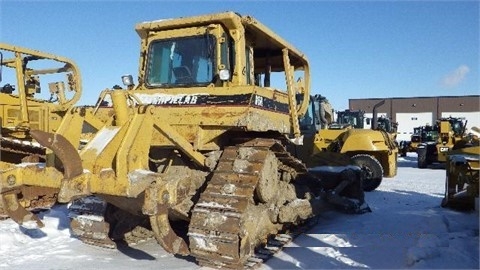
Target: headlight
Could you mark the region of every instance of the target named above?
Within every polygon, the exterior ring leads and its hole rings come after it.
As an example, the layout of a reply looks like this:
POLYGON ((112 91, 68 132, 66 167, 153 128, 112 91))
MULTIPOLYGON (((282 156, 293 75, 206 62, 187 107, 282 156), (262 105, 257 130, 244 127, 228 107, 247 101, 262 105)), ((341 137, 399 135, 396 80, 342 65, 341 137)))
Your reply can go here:
POLYGON ((125 75, 121 77, 122 79, 123 84, 128 87, 132 86, 134 85, 133 80, 133 76, 131 75, 125 75))
POLYGON ((219 76, 220 80, 225 81, 230 79, 230 73, 228 69, 221 69, 219 72, 219 76))

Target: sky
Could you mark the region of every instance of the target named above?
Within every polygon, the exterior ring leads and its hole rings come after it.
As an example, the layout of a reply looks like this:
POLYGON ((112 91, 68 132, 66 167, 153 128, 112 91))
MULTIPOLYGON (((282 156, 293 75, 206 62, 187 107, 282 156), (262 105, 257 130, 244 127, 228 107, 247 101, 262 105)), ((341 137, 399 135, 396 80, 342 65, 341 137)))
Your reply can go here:
MULTIPOLYGON (((440 206, 444 192, 445 170, 436 165, 425 169, 417 169, 416 153, 408 153, 406 157, 398 157, 398 174, 393 178, 385 178, 376 191, 366 193, 365 200, 373 211, 359 216, 332 211, 322 212, 318 217, 318 223, 309 230, 301 234, 261 266, 258 270, 285 269, 479 269, 479 215, 475 211, 465 212, 454 211, 440 206)), ((152 239, 134 246, 121 246, 117 249, 105 249, 84 244, 80 241, 70 236, 68 215, 66 205, 57 205, 52 210, 39 214, 46 227, 39 229, 27 229, 18 225, 11 220, 0 221, 0 268, 15 270, 31 269, 40 270, 61 269, 65 270, 86 269, 107 269, 112 270, 135 269, 193 269, 206 270, 210 268, 198 266, 192 258, 177 257, 167 253, 152 239)))
POLYGON ((480 52, 479 1, 304 1, 244 0, 188 1, 184 0, 168 1, 112 1, 69 1, 34 1, 0 0, 0 41, 52 53, 70 58, 76 62, 82 73, 84 92, 78 105, 94 105, 100 91, 121 83, 121 75, 128 74, 137 75, 140 40, 134 28, 137 23, 153 20, 230 11, 234 11, 244 15, 251 15, 288 41, 305 54, 309 60, 312 74, 312 93, 326 96, 336 110, 348 109, 348 99, 402 97, 476 95, 480 94, 479 70, 480 52))

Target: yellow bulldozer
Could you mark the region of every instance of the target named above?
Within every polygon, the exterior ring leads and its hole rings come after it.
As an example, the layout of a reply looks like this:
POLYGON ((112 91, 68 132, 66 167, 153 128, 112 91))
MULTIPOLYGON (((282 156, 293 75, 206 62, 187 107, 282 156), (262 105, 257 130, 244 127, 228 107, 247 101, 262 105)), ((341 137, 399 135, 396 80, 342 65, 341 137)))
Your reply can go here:
POLYGON ((1 131, 0 146, 2 161, 9 161, 16 164, 26 157, 34 155, 41 156, 42 149, 37 145, 33 144, 28 132, 29 129, 42 130, 48 132, 56 132, 65 114, 79 99, 81 95, 81 80, 78 68, 72 60, 40 51, 3 43, 0 43, 0 87, 0 127, 1 131), (41 97, 41 90, 47 86, 50 96, 41 97))
MULTIPOLYGON (((0 43, 0 168, 4 170, 13 167, 22 162, 46 162, 46 148, 34 141, 29 132, 31 130, 39 130, 47 132, 56 132, 64 116, 79 99, 82 91, 79 69, 73 61, 67 58, 27 48, 4 43, 0 43), (48 94, 42 97, 41 90, 47 88, 48 94)), ((23 187, 3 196, 8 198, 15 197, 23 207, 29 210, 51 207, 56 201, 57 188, 22 186, 23 187)), ((0 218, 6 217, 7 213, 3 209, 3 203, 0 199, 0 218)))
MULTIPOLYGON (((387 118, 383 118, 380 122, 376 112, 377 108, 383 104, 384 100, 375 105, 373 109, 373 117, 371 121, 371 129, 364 129, 364 115, 363 111, 343 111, 339 112, 336 122, 329 124, 326 129, 321 129, 310 137, 313 141, 315 157, 319 160, 331 160, 331 152, 344 154, 350 157, 353 164, 361 167, 366 176, 364 180, 363 187, 364 191, 374 191, 381 183, 383 177, 394 177, 397 173, 397 163, 398 147, 395 141, 396 131, 396 126, 387 118)), ((311 105, 320 108, 326 107, 316 105, 314 99, 311 105)), ((339 158, 340 164, 344 164, 344 159, 339 158)))
MULTIPOLYGON (((254 252, 273 235, 287 231, 305 222, 326 207, 332 206, 354 213, 369 212, 362 188, 363 171, 357 166, 344 166, 341 171, 309 162, 313 147, 301 144, 305 129, 301 129, 299 119, 303 119, 310 103, 310 68, 306 56, 255 18, 232 12, 219 13, 139 23, 136 30, 141 39, 138 83, 129 75, 121 77, 126 89, 113 88, 102 91, 96 107, 75 107, 67 112, 56 132, 30 129, 29 134, 42 145, 52 150, 56 161, 45 164, 27 164, 0 171, 0 194, 8 213, 16 215, 15 221, 22 224, 40 221, 16 203, 17 197, 8 195, 25 186, 59 188, 58 202, 71 202, 75 211, 71 224, 72 233, 83 241, 100 246, 115 247, 115 240, 140 227, 151 229, 159 244, 167 251, 175 254, 194 256, 199 264, 214 267, 240 268, 246 265, 254 252), (82 131, 89 121, 95 121, 99 112, 109 117, 94 128, 94 134, 84 146, 80 142, 82 131)), ((311 130, 317 130, 316 121, 311 121, 311 130)))

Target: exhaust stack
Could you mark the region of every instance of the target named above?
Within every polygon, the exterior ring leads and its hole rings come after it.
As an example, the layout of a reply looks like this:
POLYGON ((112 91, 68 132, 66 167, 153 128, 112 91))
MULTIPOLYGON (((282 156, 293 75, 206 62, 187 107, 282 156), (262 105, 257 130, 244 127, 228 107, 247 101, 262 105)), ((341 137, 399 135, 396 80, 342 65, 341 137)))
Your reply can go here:
POLYGON ((377 108, 381 106, 385 103, 385 100, 383 100, 374 105, 372 113, 373 114, 372 118, 371 127, 372 130, 376 130, 378 126, 377 108))

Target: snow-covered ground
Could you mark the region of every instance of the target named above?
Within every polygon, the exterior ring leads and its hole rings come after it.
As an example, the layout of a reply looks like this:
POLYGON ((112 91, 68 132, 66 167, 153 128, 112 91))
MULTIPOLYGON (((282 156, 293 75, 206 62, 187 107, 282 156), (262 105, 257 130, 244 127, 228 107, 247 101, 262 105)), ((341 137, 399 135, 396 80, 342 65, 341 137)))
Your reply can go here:
MULTIPOLYGON (((281 252, 264 264, 261 269, 340 269, 349 268, 400 269, 410 268, 419 269, 479 269, 479 214, 474 212, 459 212, 439 207, 444 191, 445 170, 441 168, 416 169, 416 155, 410 153, 406 158, 399 158, 399 167, 397 177, 386 179, 376 191, 367 193, 366 198, 373 212, 361 215, 351 215, 334 212, 326 212, 320 216, 319 223, 308 232, 299 236, 281 252)), ((192 258, 176 257, 167 253, 153 240, 142 243, 132 247, 122 247, 117 250, 109 250, 90 246, 70 237, 66 206, 60 205, 40 215, 46 226, 40 230, 31 230, 20 227, 11 220, 0 221, 0 268, 17 269, 192 269, 201 269, 192 258)))

